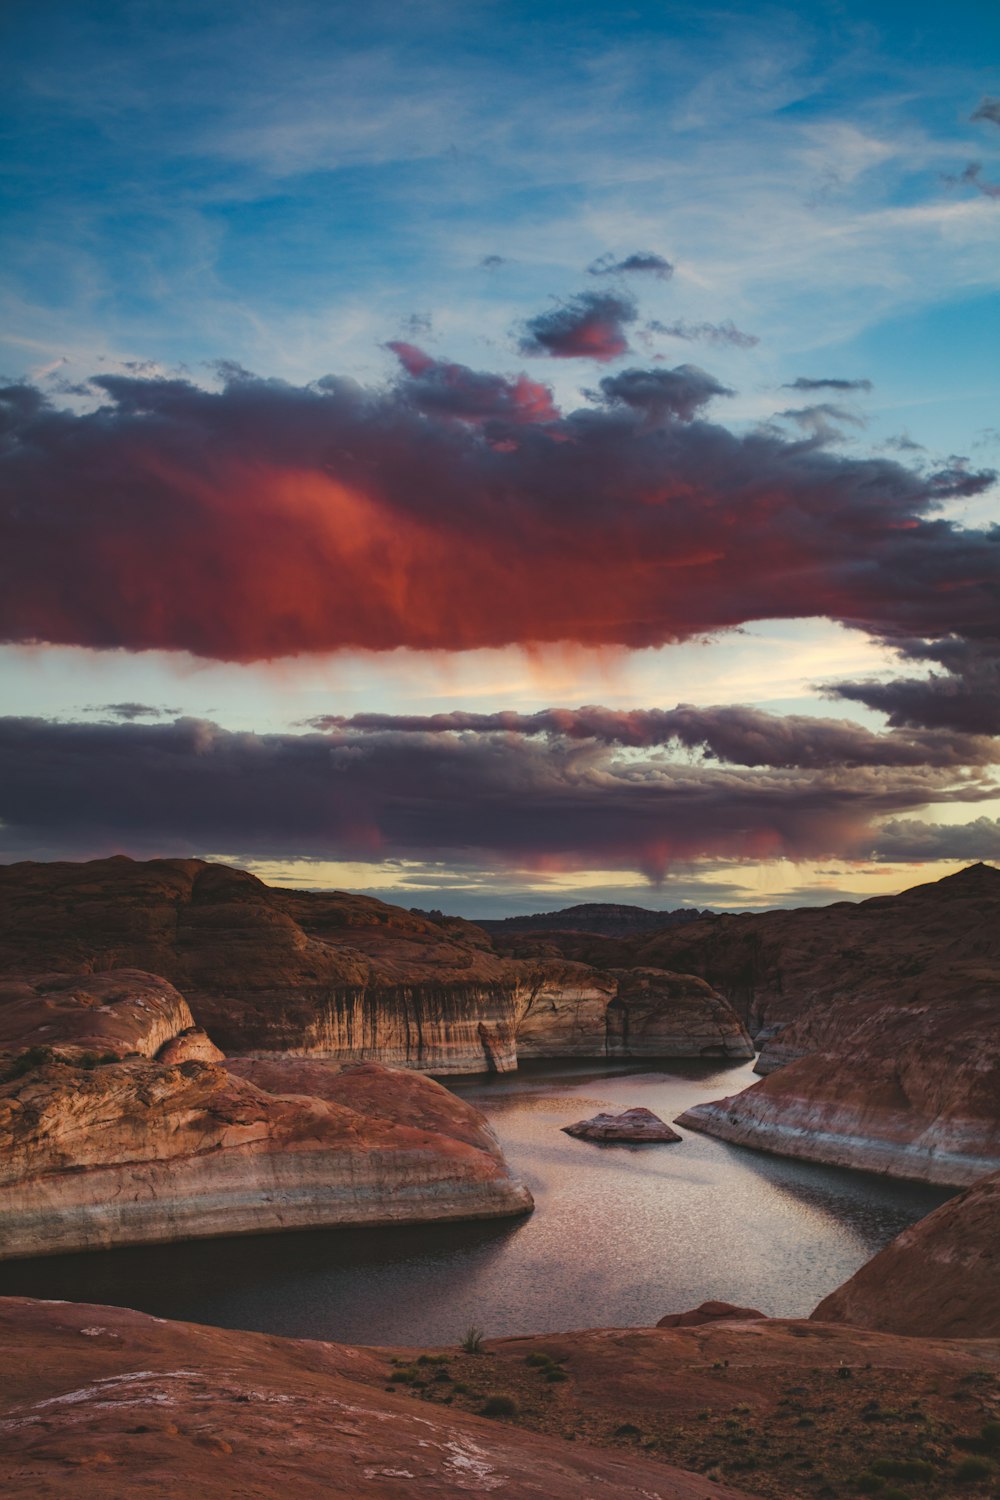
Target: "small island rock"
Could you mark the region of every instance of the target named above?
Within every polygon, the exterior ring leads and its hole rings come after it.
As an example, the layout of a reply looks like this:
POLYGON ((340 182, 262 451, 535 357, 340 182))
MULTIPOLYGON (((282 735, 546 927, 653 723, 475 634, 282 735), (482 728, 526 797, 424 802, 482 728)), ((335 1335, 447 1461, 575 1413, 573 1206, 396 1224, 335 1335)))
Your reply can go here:
POLYGON ((651 1142, 678 1142, 683 1138, 654 1113, 643 1107, 633 1107, 618 1115, 602 1112, 588 1120, 580 1121, 562 1128, 564 1132, 578 1138, 596 1141, 651 1142))

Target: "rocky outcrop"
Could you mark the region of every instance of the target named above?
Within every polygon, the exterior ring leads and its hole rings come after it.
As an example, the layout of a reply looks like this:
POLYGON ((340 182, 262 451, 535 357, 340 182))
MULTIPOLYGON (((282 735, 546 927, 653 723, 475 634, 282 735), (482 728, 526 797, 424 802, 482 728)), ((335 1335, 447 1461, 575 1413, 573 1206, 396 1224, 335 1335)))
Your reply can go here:
POLYGON ((381 1224, 516 1214, 532 1207, 529 1193, 508 1172, 494 1140, 470 1145, 485 1129, 475 1111, 456 1098, 449 1101, 450 1116, 465 1125, 458 1136, 450 1134, 436 1084, 405 1073, 403 1113, 421 1117, 414 1096, 428 1092, 427 1120, 419 1124, 396 1123, 388 1100, 400 1076, 393 1070, 373 1067, 352 1089, 349 1073, 333 1076, 322 1098, 301 1093, 301 1077, 285 1080, 296 1092, 273 1094, 221 1067, 195 1060, 173 1066, 136 1060, 87 1070, 52 1062, 0 1086, 0 1258, 335 1224, 381 1224), (367 1112, 365 1103, 377 1094, 379 1102, 367 1112))
POLYGON ((481 928, 492 935, 505 935, 519 933, 558 933, 581 932, 612 937, 625 937, 667 929, 712 914, 695 908, 682 908, 660 911, 633 905, 616 903, 582 903, 554 911, 480 921, 481 928))
POLYGON ((656 1328, 694 1327, 721 1321, 745 1321, 765 1318, 766 1314, 754 1308, 744 1307, 717 1300, 709 1300, 692 1309, 685 1312, 666 1315, 657 1322, 656 1328))
POLYGON ((0 1057, 12 1058, 29 1050, 58 1047, 62 1056, 73 1059, 88 1054, 121 1058, 131 1054, 151 1057, 194 1024, 187 1003, 172 985, 154 975, 135 970, 124 969, 111 973, 29 975, 0 980, 0 1057))
POLYGON ((0 868, 0 973, 28 972, 43 966, 77 974, 138 967, 163 975, 183 992, 197 1022, 223 1051, 265 1057, 295 1055, 344 1062, 376 1061, 443 1074, 511 1070, 519 1058, 556 1056, 752 1055, 748 1037, 722 1000, 705 984, 679 985, 675 976, 632 980, 572 961, 505 957, 478 926, 456 919, 433 919, 344 892, 300 892, 271 889, 245 872, 194 860, 134 861, 116 858, 82 864, 20 864, 0 868), (625 1011, 630 1018, 627 1038, 619 1023, 625 1011), (608 1019, 609 1004, 622 1001, 608 1019))
POLYGON ((819 1305, 811 1316, 820 1321, 845 1323, 913 1337, 1000 1338, 1000 1173, 981 1181, 906 1230, 819 1305))
POLYGON ((511 1177, 493 1132, 478 1111, 423 1075, 372 1065, 341 1069, 294 1059, 234 1061, 228 1068, 217 1066, 222 1054, 192 1021, 184 1000, 167 983, 137 971, 119 970, 106 975, 34 979, 8 984, 0 1062, 0 1258, 328 1224, 374 1224, 514 1214, 531 1208, 530 1194, 511 1177))
POLYGON ((173 1323, 117 1308, 4 1299, 0 1301, 0 1330, 5 1356, 0 1415, 0 1487, 6 1495, 57 1496, 70 1491, 81 1500, 143 1500, 151 1494, 212 1500, 267 1500, 291 1494, 301 1500, 411 1500, 416 1495, 468 1500, 469 1495, 496 1494, 506 1500, 580 1500, 592 1494, 622 1500, 705 1500, 742 1500, 746 1492, 680 1469, 658 1455, 601 1451, 590 1443, 526 1430, 452 1405, 449 1383, 435 1385, 439 1400, 417 1400, 406 1385, 386 1385, 393 1368, 384 1352, 173 1323))
POLYGON ((796 1035, 810 1034, 817 1048, 736 1096, 696 1106, 679 1117, 678 1123, 728 1141, 789 1156, 961 1188, 1000 1167, 1000 1000, 989 976, 967 985, 959 995, 936 995, 932 984, 922 986, 910 1004, 843 1002, 822 1016, 796 1024, 796 1035))
POLYGON ((633 1107, 617 1115, 603 1112, 591 1118, 561 1128, 565 1133, 577 1138, 600 1142, 656 1142, 667 1143, 678 1142, 683 1138, 649 1109, 642 1107, 633 1107))

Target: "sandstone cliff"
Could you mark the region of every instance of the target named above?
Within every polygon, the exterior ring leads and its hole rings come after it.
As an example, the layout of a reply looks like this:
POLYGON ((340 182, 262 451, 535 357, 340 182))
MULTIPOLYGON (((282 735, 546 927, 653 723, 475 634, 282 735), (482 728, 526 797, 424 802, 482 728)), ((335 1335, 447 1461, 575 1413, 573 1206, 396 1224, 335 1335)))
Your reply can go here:
POLYGON ((903 1232, 851 1278, 822 1301, 811 1316, 816 1320, 849 1324, 917 1337, 1000 1338, 1000 1173, 973 1186, 903 1232))
POLYGON ((169 984, 137 970, 91 976, 29 977, 4 984, 0 996, 0 1258, 316 1225, 407 1222, 514 1214, 531 1208, 530 1194, 511 1177, 493 1132, 475 1109, 423 1075, 370 1065, 339 1070, 323 1063, 290 1059, 217 1065, 222 1054, 192 1022, 188 1006, 169 984))
POLYGON ((137 967, 164 976, 182 991, 198 1023, 226 1053, 311 1056, 343 1062, 371 1060, 444 1074, 516 1068, 517 1056, 673 1055, 753 1056, 752 1046, 742 1025, 710 987, 663 983, 654 997, 663 1014, 652 1015, 649 984, 631 982, 584 963, 504 957, 477 926, 453 918, 434 921, 375 900, 340 892, 320 893, 273 890, 247 873, 194 860, 134 861, 118 858, 81 864, 20 864, 0 868, 0 973, 15 974, 44 968, 77 974, 137 967))

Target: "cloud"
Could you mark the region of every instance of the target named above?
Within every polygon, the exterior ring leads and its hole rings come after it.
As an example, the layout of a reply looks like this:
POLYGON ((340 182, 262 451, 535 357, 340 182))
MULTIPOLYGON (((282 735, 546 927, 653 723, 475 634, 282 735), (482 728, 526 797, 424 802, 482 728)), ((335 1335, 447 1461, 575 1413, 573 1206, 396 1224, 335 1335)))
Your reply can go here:
POLYGON ((600 381, 601 394, 607 403, 625 406, 646 415, 655 423, 661 424, 673 416, 688 422, 716 395, 729 396, 735 394, 698 366, 684 365, 671 370, 659 369, 652 370, 630 369, 600 381))
MULTIPOLYGON (((906 678, 886 682, 870 681, 846 681, 828 685, 830 695, 862 703, 887 715, 889 724, 894 727, 915 726, 950 730, 973 735, 1000 735, 1000 671, 995 643, 989 643, 977 659, 970 655, 947 674, 933 673, 924 679, 906 678)), ((923 647, 922 655, 933 655, 934 647, 923 647)))
POLYGON ((131 722, 141 718, 157 718, 178 716, 182 712, 179 707, 164 707, 149 705, 137 702, 123 702, 119 703, 89 706, 82 712, 100 714, 116 719, 131 722))
POLYGON ((226 369, 221 390, 207 391, 186 380, 104 375, 92 382, 103 403, 89 412, 62 409, 29 384, 0 391, 0 639, 113 649, 185 651, 216 660, 249 661, 347 649, 457 650, 550 642, 637 648, 690 639, 765 618, 830 618, 946 669, 963 673, 973 658, 939 652, 975 642, 977 661, 996 660, 1000 535, 934 515, 942 500, 982 493, 993 477, 957 464, 924 473, 886 457, 849 458, 765 429, 737 435, 707 420, 682 420, 718 389, 711 376, 687 366, 612 376, 589 406, 558 416, 545 388, 520 377, 482 376, 400 345, 401 378, 379 389, 331 376, 305 388, 226 369))
POLYGON ((982 176, 983 167, 981 162, 970 162, 959 175, 945 175, 943 180, 950 186, 970 185, 976 188, 983 195, 992 199, 1000 199, 1000 183, 991 182, 982 176))
POLYGON ((878 858, 885 861, 927 861, 951 859, 965 861, 1000 861, 1000 819, 981 817, 962 824, 936 824, 910 819, 890 819, 879 828, 874 850, 878 858))
POLYGON ((794 715, 778 716, 750 706, 699 707, 683 703, 672 709, 613 710, 594 704, 577 709, 551 708, 531 714, 509 711, 486 713, 459 711, 422 715, 357 714, 353 716, 319 715, 306 722, 318 731, 436 735, 495 735, 544 736, 635 748, 679 746, 725 763, 750 767, 831 769, 864 766, 923 766, 943 768, 994 764, 1000 757, 1000 749, 989 740, 947 732, 877 734, 852 721, 794 715))
POLYGON ((667 324, 657 319, 652 319, 646 325, 646 332, 691 341, 701 341, 714 345, 728 345, 741 348, 755 347, 760 341, 758 337, 741 331, 729 320, 716 324, 708 322, 692 323, 682 319, 667 324))
POLYGON ((877 822, 939 802, 976 803, 992 794, 987 781, 950 768, 865 766, 845 775, 843 769, 735 769, 671 763, 658 751, 641 758, 595 742, 505 734, 464 736, 343 729, 324 734, 256 735, 227 731, 204 721, 181 719, 170 725, 61 723, 11 718, 0 720, 0 846, 6 858, 92 855, 119 850, 137 855, 225 852, 233 858, 412 859, 496 864, 526 870, 629 869, 658 880, 672 863, 711 857, 752 859, 866 856, 877 840, 877 822))
POLYGON ((1000 98, 985 96, 970 117, 972 121, 984 120, 1000 125, 1000 98))
POLYGON ((499 420, 515 423, 553 422, 559 417, 550 388, 523 375, 512 378, 474 371, 463 365, 436 360, 412 344, 395 341, 385 346, 396 355, 405 371, 410 377, 401 394, 410 405, 425 413, 475 423, 499 420))
POLYGON ((634 322, 639 314, 635 302, 625 294, 583 292, 525 321, 519 347, 523 354, 561 358, 588 358, 604 362, 618 357, 629 351, 625 327, 634 322))
POLYGON ((649 274, 661 280, 669 280, 673 275, 674 267, 666 258, 656 252, 637 252, 617 260, 609 253, 594 261, 588 268, 589 275, 598 276, 618 275, 640 273, 649 274))
POLYGON ((826 389, 842 392, 870 392, 873 388, 873 383, 867 379, 817 378, 799 377, 780 388, 810 392, 826 389))
POLYGON ((508 263, 508 258, 495 253, 484 256, 479 262, 478 265, 480 269, 493 270, 497 269, 503 265, 508 263))

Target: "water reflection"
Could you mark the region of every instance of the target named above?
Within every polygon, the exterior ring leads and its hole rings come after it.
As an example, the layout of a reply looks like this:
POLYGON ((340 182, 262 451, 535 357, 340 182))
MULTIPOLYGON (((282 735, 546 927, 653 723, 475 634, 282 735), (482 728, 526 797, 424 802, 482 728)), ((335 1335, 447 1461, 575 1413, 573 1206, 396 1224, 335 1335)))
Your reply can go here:
POLYGON ((735 1092, 753 1080, 751 1065, 713 1062, 530 1065, 519 1075, 446 1081, 488 1114, 511 1162, 536 1195, 536 1213, 528 1219, 386 1230, 318 1231, 135 1249, 0 1265, 0 1293, 120 1303, 165 1316, 278 1333, 374 1343, 448 1343, 474 1321, 493 1335, 586 1326, 643 1324, 715 1296, 779 1314, 802 1315, 901 1229, 943 1201, 947 1193, 837 1169, 785 1161, 687 1132, 681 1145, 604 1147, 566 1137, 559 1127, 602 1109, 644 1105, 669 1120, 695 1102, 735 1092))

